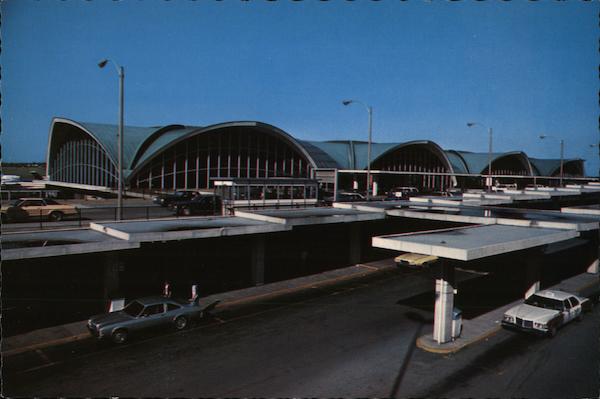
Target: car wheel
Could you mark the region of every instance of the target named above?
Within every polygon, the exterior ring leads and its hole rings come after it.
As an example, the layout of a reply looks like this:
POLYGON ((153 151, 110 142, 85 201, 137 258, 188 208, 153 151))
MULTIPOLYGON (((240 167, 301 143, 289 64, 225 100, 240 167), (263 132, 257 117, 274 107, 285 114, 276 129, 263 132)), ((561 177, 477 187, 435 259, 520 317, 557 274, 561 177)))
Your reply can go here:
POLYGON ((117 329, 119 330, 114 331, 112 335, 112 339, 114 343, 118 344, 122 344, 126 342, 128 338, 128 333, 126 330, 122 329, 117 329))
POLYGON ((583 310, 582 310, 576 318, 577 323, 578 322, 581 322, 582 321, 584 317, 583 310))
POLYGON ((182 330, 186 328, 188 324, 188 322, 187 318, 183 316, 180 316, 175 319, 175 328, 178 330, 182 330))
POLYGON ((63 214, 62 212, 55 212, 57 211, 50 213, 50 219, 57 222, 62 220, 64 215, 63 214))
POLYGON ((551 326, 548 332, 549 337, 551 338, 555 337, 557 332, 557 327, 555 326, 551 326))
POLYGON ((191 210, 188 208, 184 208, 183 211, 183 215, 188 216, 192 215, 191 214, 191 210))

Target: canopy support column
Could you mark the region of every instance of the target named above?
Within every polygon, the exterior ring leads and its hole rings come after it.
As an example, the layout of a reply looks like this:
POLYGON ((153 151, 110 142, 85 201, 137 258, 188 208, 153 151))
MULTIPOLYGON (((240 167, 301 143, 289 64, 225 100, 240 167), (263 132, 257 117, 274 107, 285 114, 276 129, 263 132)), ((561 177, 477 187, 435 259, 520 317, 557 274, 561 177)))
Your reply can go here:
POLYGON ((361 259, 361 231, 359 223, 351 223, 349 231, 350 236, 349 239, 349 263, 353 265, 360 263, 361 259))
POLYGON ((452 339, 452 316, 454 305, 455 281, 455 273, 454 266, 450 264, 447 260, 440 259, 441 265, 440 275, 436 282, 436 294, 435 305, 434 326, 433 339, 439 344, 450 342, 452 339))
POLYGON ((526 278, 527 289, 524 296, 525 299, 540 290, 541 269, 542 267, 541 262, 543 255, 540 249, 534 249, 529 252, 527 257, 526 278))
POLYGON ((600 228, 597 234, 595 234, 595 238, 592 239, 592 252, 593 252, 591 257, 592 261, 587 269, 587 273, 595 274, 599 274, 600 270, 600 228))
POLYGON ((252 247, 252 285, 259 286, 264 284, 265 268, 265 239, 263 234, 253 238, 252 247))
POLYGON ((109 299, 114 298, 118 292, 119 288, 120 279, 119 273, 121 268, 121 264, 117 253, 108 253, 105 257, 105 262, 103 266, 103 299, 109 299))

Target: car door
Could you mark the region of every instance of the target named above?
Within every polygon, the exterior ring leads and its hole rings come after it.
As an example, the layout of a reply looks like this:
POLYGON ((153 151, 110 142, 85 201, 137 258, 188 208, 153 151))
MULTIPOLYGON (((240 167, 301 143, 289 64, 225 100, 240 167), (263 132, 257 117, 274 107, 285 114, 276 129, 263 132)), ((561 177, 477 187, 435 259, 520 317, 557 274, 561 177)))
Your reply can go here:
POLYGON ((160 325, 164 321, 165 315, 165 303, 160 303, 146 306, 142 312, 139 318, 138 326, 143 329, 156 327, 160 325))
POLYGON ((45 212, 45 203, 41 200, 25 200, 20 207, 29 217, 35 217, 46 216, 48 212, 45 212))
POLYGON ((579 300, 575 297, 573 296, 569 298, 569 300, 571 304, 570 313, 571 319, 573 319, 577 318, 582 311, 579 300))
POLYGON ((564 312, 563 310, 564 319, 563 319, 565 324, 569 322, 575 318, 574 314, 574 310, 572 305, 569 300, 570 299, 566 299, 563 301, 564 307, 564 312))

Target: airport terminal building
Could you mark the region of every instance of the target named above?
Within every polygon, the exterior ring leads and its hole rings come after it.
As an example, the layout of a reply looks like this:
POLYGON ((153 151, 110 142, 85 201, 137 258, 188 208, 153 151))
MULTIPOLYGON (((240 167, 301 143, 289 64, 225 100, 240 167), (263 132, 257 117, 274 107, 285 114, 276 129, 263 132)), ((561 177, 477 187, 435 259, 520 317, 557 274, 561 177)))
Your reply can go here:
MULTIPOLYGON (((203 127, 176 125, 145 127, 125 126, 123 138, 123 169, 125 185, 129 190, 168 191, 178 189, 211 189, 215 180, 227 178, 284 178, 313 179, 330 183, 324 176, 331 176, 331 171, 342 171, 339 188, 352 188, 353 182, 365 179, 363 171, 367 169, 367 143, 362 141, 309 141, 301 140, 273 125, 254 121, 233 121, 203 127)), ((401 143, 373 143, 370 168, 381 191, 397 186, 407 185, 428 191, 443 191, 453 187, 470 188, 483 187, 481 175, 487 174, 489 154, 443 149, 433 141, 420 140, 401 143)), ((50 181, 105 187, 117 187, 117 125, 81 122, 57 117, 51 123, 47 153, 47 174, 50 181)), ((491 154, 492 174, 499 177, 506 176, 522 177, 518 181, 524 185, 530 182, 526 177, 551 177, 560 175, 560 160, 531 158, 521 151, 491 154)), ((563 163, 563 176, 568 177, 584 177, 583 159, 565 159, 563 163)))

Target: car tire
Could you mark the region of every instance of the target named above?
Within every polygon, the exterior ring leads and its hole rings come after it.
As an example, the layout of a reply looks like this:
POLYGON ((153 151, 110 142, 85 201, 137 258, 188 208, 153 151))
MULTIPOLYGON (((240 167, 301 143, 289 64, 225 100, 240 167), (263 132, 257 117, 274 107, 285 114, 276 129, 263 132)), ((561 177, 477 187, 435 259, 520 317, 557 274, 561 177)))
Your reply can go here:
POLYGON ((191 210, 188 208, 184 208, 183 211, 183 215, 186 216, 190 216, 191 214, 191 210))
POLYGON ((553 326, 549 328, 548 335, 551 338, 555 337, 557 333, 557 327, 555 326, 553 326))
POLYGON ((123 329, 118 329, 112 333, 112 338, 113 342, 117 344, 121 344, 125 343, 128 339, 128 334, 127 330, 123 329))
POLYGON ((61 212, 54 211, 56 212, 51 212, 49 216, 50 218, 50 220, 58 222, 62 220, 64 216, 65 215, 61 212))
POLYGON ((581 322, 582 321, 584 317, 583 311, 582 309, 580 313, 576 318, 576 320, 577 322, 581 322))
POLYGON ((179 316, 175 319, 174 324, 174 325, 177 330, 181 330, 185 329, 188 325, 188 319, 184 316, 179 316))

